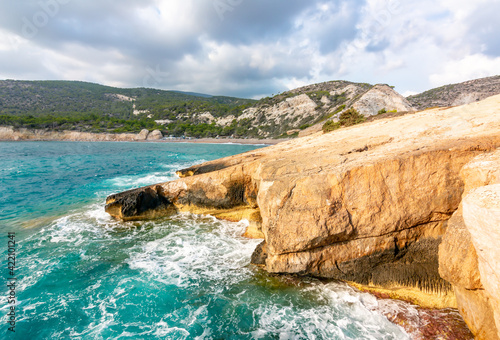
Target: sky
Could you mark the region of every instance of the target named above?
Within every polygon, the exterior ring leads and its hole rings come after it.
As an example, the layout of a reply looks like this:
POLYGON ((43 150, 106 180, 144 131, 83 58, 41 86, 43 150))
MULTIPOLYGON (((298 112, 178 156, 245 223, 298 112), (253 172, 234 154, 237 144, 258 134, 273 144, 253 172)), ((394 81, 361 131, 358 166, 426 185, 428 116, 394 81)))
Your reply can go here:
POLYGON ((500 74, 500 0, 273 0, 26 0, 20 1, 0 0, 0 79, 39 80, 79 80, 120 87, 147 87, 258 99, 301 86, 331 80, 389 84, 405 96, 447 84, 500 74))

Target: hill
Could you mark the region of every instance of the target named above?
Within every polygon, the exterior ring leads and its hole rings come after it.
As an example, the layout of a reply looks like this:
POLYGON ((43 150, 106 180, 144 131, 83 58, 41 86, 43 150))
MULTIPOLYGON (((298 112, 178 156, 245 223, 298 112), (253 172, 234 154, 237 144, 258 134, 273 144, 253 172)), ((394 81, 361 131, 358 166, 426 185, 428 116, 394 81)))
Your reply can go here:
POLYGON ((320 130, 325 122, 329 120, 337 122, 341 114, 352 108, 364 116, 376 115, 381 111, 413 111, 409 103, 389 86, 381 84, 375 85, 364 83, 357 83, 340 80, 314 84, 287 91, 270 98, 269 97, 262 99, 253 106, 243 111, 242 115, 235 119, 239 122, 246 119, 248 127, 260 137, 276 137, 297 136, 302 129, 306 135, 320 130))
POLYGON ((480 100, 500 92, 500 75, 439 87, 405 99, 390 86, 385 84, 376 85, 338 80, 309 85, 258 100, 209 95, 189 92, 169 91, 146 88, 133 88, 125 89, 78 81, 22 81, 8 80, 0 81, 0 126, 61 131, 66 130, 84 132, 111 133, 138 132, 144 129, 152 130, 157 129, 168 135, 192 137, 210 137, 223 136, 261 138, 272 138, 305 136, 322 130, 327 131, 369 120, 402 114, 432 107, 449 107, 480 100))
POLYGON ((462 105, 481 100, 500 93, 500 75, 477 79, 455 84, 447 85, 432 89, 419 94, 406 97, 412 106, 419 110, 422 110, 433 107, 448 107, 462 105))
MULTIPOLYGON (((239 116, 243 110, 253 104, 255 100, 218 96, 212 96, 144 88, 124 89, 77 81, 25 81, 5 80, 0 82, 0 125, 30 128, 60 130, 72 130, 94 132, 137 132, 144 128, 168 131, 178 135, 186 134, 201 137, 213 137, 222 133, 223 127, 208 124, 204 117, 208 111, 212 117, 239 116)), ((234 133, 231 129, 226 129, 226 133, 234 133)), ((234 125, 233 130, 239 127, 234 125)))

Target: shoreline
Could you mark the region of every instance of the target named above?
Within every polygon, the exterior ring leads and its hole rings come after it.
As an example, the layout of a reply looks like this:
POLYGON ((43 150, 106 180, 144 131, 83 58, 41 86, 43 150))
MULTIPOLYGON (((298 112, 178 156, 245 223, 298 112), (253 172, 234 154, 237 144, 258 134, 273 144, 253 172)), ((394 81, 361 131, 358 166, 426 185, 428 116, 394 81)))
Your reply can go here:
POLYGON ((156 142, 188 143, 211 144, 235 144, 258 145, 274 145, 288 140, 290 139, 258 139, 254 138, 244 139, 227 139, 205 138, 198 139, 192 139, 188 140, 182 139, 175 139, 159 140, 155 141, 151 140, 145 142, 156 142))
POLYGON ((242 139, 232 139, 228 140, 211 138, 207 138, 186 140, 182 139, 168 140, 112 140, 90 139, 17 139, 5 139, 1 138, 0 142, 27 142, 31 141, 36 142, 127 142, 150 143, 178 143, 201 144, 224 144, 229 145, 233 144, 238 145, 273 145, 290 140, 290 139, 242 139))
POLYGON ((267 139, 249 138, 184 138, 167 138, 163 139, 157 138, 146 138, 151 134, 133 133, 120 133, 116 134, 110 133, 99 133, 72 131, 67 130, 63 131, 59 131, 28 129, 15 129, 11 127, 0 126, 0 141, 64 141, 87 142, 145 142, 168 143, 192 143, 215 144, 237 144, 260 145, 274 145, 284 141, 290 140, 289 138, 277 139, 265 138, 267 139))

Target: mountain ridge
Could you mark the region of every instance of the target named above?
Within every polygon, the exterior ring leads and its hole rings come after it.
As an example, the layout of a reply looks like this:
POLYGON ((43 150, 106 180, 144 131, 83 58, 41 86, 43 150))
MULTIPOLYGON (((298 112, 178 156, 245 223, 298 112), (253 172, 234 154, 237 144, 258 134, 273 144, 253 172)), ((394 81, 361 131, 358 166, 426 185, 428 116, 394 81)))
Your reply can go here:
POLYGON ((42 129, 61 131, 66 130, 103 133, 136 133, 144 129, 161 130, 164 135, 213 138, 219 136, 262 138, 271 138, 303 136, 321 131, 324 123, 338 124, 341 115, 351 109, 368 118, 384 117, 384 112, 402 114, 434 107, 448 107, 475 101, 500 93, 500 76, 493 76, 440 87, 404 98, 387 84, 356 83, 344 80, 337 80, 307 85, 258 100, 204 94, 191 92, 171 91, 148 88, 119 88, 82 81, 40 81, 0 80, 0 126, 11 126, 15 128, 42 129))

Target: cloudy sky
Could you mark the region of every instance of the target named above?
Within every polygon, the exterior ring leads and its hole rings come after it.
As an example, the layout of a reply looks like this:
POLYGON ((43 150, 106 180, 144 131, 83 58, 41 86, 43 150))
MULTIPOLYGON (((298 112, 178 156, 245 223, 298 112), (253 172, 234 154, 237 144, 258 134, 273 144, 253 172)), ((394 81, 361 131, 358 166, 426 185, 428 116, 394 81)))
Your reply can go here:
POLYGON ((500 74, 500 0, 284 0, 32 0, 14 1, 0 0, 0 79, 42 80, 47 79, 81 80, 121 87, 149 87, 253 98, 274 94, 306 84, 338 79, 394 85, 399 92, 406 95, 442 85, 487 76, 500 74))

